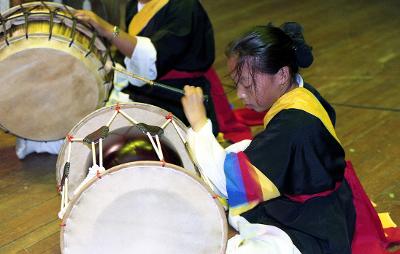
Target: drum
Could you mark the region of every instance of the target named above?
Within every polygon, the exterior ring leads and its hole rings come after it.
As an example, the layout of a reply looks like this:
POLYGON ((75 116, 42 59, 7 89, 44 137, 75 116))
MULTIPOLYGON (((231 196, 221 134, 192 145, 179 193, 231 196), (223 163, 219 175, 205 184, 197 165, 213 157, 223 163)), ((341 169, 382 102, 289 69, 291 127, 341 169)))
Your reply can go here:
POLYGON ((86 184, 76 196, 72 199, 62 220, 61 237, 60 242, 62 253, 143 253, 150 254, 205 253, 210 254, 225 253, 227 238, 227 224, 224 211, 207 187, 192 173, 180 167, 170 164, 161 165, 157 162, 133 162, 114 167, 102 174, 100 178, 94 178, 86 184))
POLYGON ((72 127, 85 116, 96 109, 103 106, 111 86, 112 72, 103 67, 111 62, 109 51, 104 42, 92 30, 76 20, 73 16, 73 9, 64 5, 48 2, 33 2, 14 7, 1 14, 0 20, 0 125, 3 129, 23 138, 41 141, 54 140, 63 138, 72 127))
MULTIPOLYGON (((142 139, 138 141, 130 141, 127 145, 125 151, 122 145, 115 144, 111 143, 118 138, 112 137, 120 135, 113 133, 122 129, 124 133, 131 130, 125 128, 127 127, 140 130, 144 126, 150 126, 154 129, 162 130, 160 137, 161 143, 168 145, 170 150, 178 156, 169 156, 178 158, 164 161, 170 162, 181 166, 187 170, 196 173, 198 168, 196 163, 192 159, 184 140, 187 132, 187 128, 179 119, 175 118, 168 112, 158 107, 152 105, 140 103, 131 103, 112 106, 104 107, 95 111, 84 118, 72 128, 62 147, 59 154, 56 166, 56 171, 57 181, 59 185, 64 185, 63 178, 68 177, 68 197, 74 196, 74 192, 81 184, 88 174, 88 169, 93 166, 93 148, 91 144, 83 141, 86 137, 105 129, 107 125, 108 133, 102 142, 104 147, 106 147, 110 137, 112 140, 107 149, 111 155, 118 148, 124 153, 139 153, 138 150, 133 151, 128 149, 142 145, 145 150, 151 150, 151 143, 142 139)), ((138 160, 159 160, 156 154, 153 159, 148 157, 135 159, 138 160)), ((167 156, 168 151, 162 146, 163 156, 167 156)), ((102 154, 106 157, 108 152, 105 150, 102 154)), ((100 160, 98 153, 94 156, 100 160)), ((103 158, 105 163, 107 158, 103 158)), ((130 161, 125 160, 121 163, 130 161)))

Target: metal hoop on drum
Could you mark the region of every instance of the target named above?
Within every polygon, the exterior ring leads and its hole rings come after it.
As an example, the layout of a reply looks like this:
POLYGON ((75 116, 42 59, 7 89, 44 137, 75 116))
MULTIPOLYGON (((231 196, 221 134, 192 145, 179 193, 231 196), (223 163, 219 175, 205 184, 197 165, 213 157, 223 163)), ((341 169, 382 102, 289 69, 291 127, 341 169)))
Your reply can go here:
POLYGON ((112 72, 104 67, 110 65, 111 59, 109 48, 101 38, 87 26, 77 21, 73 15, 74 9, 65 5, 43 1, 23 4, 10 9, 0 15, 0 83, 0 92, 3 96, 0 100, 0 127, 19 137, 42 141, 59 139, 65 136, 75 123, 94 110, 103 106, 108 97, 112 78, 112 72))

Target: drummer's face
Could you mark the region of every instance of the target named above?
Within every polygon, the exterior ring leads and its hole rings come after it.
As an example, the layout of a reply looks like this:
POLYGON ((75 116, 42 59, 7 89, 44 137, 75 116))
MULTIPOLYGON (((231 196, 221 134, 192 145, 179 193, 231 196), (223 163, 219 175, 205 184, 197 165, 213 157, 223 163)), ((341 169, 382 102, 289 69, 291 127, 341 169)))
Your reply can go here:
POLYGON ((252 63, 251 60, 243 64, 242 68, 241 73, 236 73, 237 57, 230 57, 228 60, 228 68, 232 79, 235 83, 237 87, 237 95, 242 101, 246 107, 254 110, 260 112, 267 110, 275 103, 282 94, 282 91, 280 87, 281 80, 278 74, 270 74, 258 72, 253 70, 251 66, 252 63))

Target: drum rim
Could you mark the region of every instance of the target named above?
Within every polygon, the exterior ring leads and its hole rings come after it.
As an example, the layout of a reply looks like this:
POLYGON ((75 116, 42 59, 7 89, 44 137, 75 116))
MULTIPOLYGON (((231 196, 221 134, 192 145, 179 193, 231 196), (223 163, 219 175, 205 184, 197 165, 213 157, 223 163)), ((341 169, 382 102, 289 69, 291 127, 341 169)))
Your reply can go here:
MULTIPOLYGON (((58 15, 68 19, 72 21, 74 17, 70 15, 77 11, 75 8, 74 8, 68 5, 55 2, 45 2, 44 1, 45 5, 40 1, 35 1, 33 2, 23 3, 12 7, 6 10, 2 13, 1 14, 4 20, 9 21, 9 19, 12 19, 16 17, 12 17, 17 14, 19 10, 23 10, 25 8, 40 6, 47 9, 49 6, 49 8, 53 7, 55 9, 59 8, 58 9, 62 11, 66 14, 68 14, 69 15, 57 14, 58 15)), ((87 30, 93 32, 93 28, 90 26, 82 22, 77 23, 87 30)), ((34 8, 30 10, 28 10, 29 12, 34 10, 34 8)), ((75 28, 79 30, 79 26, 75 28)))
MULTIPOLYGON (((112 60, 108 53, 108 47, 106 41, 96 35, 94 44, 95 50, 90 52, 92 53, 84 57, 83 56, 88 53, 88 49, 80 41, 76 41, 68 47, 49 47, 49 49, 57 50, 67 54, 81 61, 84 60, 83 63, 87 67, 87 71, 91 73, 96 82, 95 86, 98 91, 99 95, 96 102, 96 107, 88 107, 88 111, 92 111, 100 108, 105 105, 105 101, 109 95, 112 82, 112 72, 104 67, 112 60), (104 57, 105 64, 101 63, 104 57)), ((73 20, 73 13, 77 10, 72 7, 60 3, 48 2, 43 3, 36 1, 14 6, 6 10, 2 14, 3 18, 7 21, 20 14, 25 10, 29 12, 33 11, 35 7, 48 8, 51 10, 59 10, 59 15, 71 21, 73 20)), ((15 124, 9 125, 11 123, 0 121, 0 130, 10 134, 19 138, 28 139, 38 141, 53 141, 62 139, 69 129, 65 129, 65 133, 57 132, 53 130, 48 133, 52 135, 41 134, 41 135, 34 134, 30 132, 17 130, 15 128, 15 124)), ((3 60, 25 50, 37 49, 42 47, 21 47, 21 42, 24 43, 32 44, 32 41, 26 42, 25 36, 7 37, 7 29, 1 38, 6 37, 9 43, 15 44, 12 50, 8 48, 7 44, 5 40, 0 43, 0 58, 3 60)), ((87 32, 93 33, 93 29, 89 26, 80 21, 75 29, 87 37, 87 32)), ((70 44, 71 40, 58 34, 53 34, 52 37, 57 44, 56 46, 70 44)), ((41 40, 48 39, 49 34, 45 33, 44 34, 36 33, 28 37, 41 40)), ((72 29, 67 23, 61 23, 65 26, 72 29)), ((74 119, 73 122, 81 120, 79 119, 74 119)))
MULTIPOLYGON (((57 7, 61 9, 62 10, 66 10, 67 13, 76 11, 76 9, 68 5, 63 4, 55 2, 47 2, 45 1, 46 6, 42 4, 42 2, 40 1, 35 1, 33 2, 29 2, 16 5, 8 9, 1 13, 2 17, 6 19, 12 16, 18 12, 18 10, 20 10, 24 8, 27 8, 37 6, 43 6, 45 9, 47 5, 49 7, 57 7)), ((87 25, 84 26, 90 29, 87 25)))
MULTIPOLYGON (((101 116, 103 112, 105 113, 110 110, 113 110, 118 104, 121 109, 139 108, 137 109, 147 110, 151 112, 160 113, 164 114, 166 116, 169 112, 166 110, 157 106, 149 104, 137 102, 132 102, 128 103, 122 103, 103 107, 98 109, 87 115, 78 122, 74 126, 67 134, 72 136, 76 133, 91 119, 97 116, 101 116)), ((63 164, 65 157, 66 150, 68 149, 68 138, 66 137, 63 144, 60 149, 56 164, 56 180, 58 185, 61 180, 63 172, 64 166, 63 164)), ((178 118, 174 116, 174 121, 177 125, 180 128, 187 133, 188 127, 178 118)), ((193 159, 192 155, 188 152, 188 156, 190 157, 193 164, 196 168, 201 168, 197 161, 193 159)))
MULTIPOLYGON (((74 206, 81 196, 84 191, 85 191, 98 181, 100 181, 102 177, 119 171, 125 169, 129 167, 142 166, 155 166, 168 168, 175 171, 186 174, 193 179, 205 189, 205 191, 213 197, 213 192, 211 188, 199 177, 192 172, 174 164, 168 163, 163 164, 162 162, 154 161, 136 161, 117 165, 100 174, 99 177, 94 177, 87 182, 80 190, 77 194, 73 196, 69 202, 66 210, 61 220, 60 243, 61 253, 65 253, 64 250, 64 236, 66 221, 67 221, 74 206)), ((227 245, 228 237, 228 225, 225 210, 217 199, 212 198, 215 204, 220 215, 222 225, 221 254, 225 253, 227 245)))
MULTIPOLYGON (((70 6, 64 4, 52 2, 47 2, 46 1, 44 5, 41 1, 36 1, 34 2, 29 2, 14 6, 3 12, 2 16, 4 20, 12 23, 12 19, 16 18, 17 15, 19 10, 22 17, 24 13, 20 11, 31 7, 33 8, 26 11, 31 14, 34 15, 38 13, 30 12, 35 10, 35 7, 39 6, 45 9, 49 9, 49 12, 43 14, 50 14, 50 11, 55 10, 59 10, 60 12, 56 12, 56 16, 59 16, 61 20, 61 24, 69 29, 73 29, 73 27, 62 21, 66 19, 72 22, 76 19, 72 16, 77 10, 70 6)), ((75 29, 79 32, 85 36, 90 40, 94 38, 95 40, 93 45, 95 46, 96 50, 90 52, 98 56, 98 58, 104 58, 107 53, 109 49, 108 44, 105 39, 98 36, 93 27, 84 23, 84 22, 79 21, 76 24, 75 29)), ((69 44, 71 43, 71 38, 64 37, 54 33, 51 37, 56 37, 60 41, 69 44)), ((45 38, 49 37, 49 33, 35 33, 28 36, 30 37, 45 38)), ((17 42, 22 39, 27 39, 22 34, 21 36, 13 37, 8 38, 8 42, 17 42)), ((73 40, 77 48, 81 51, 86 53, 87 48, 73 40)), ((30 21, 41 21, 33 18, 29 18, 30 21)), ((107 76, 110 71, 106 71, 103 76, 107 76)), ((107 60, 105 61, 109 61, 111 60, 109 56, 106 56, 107 60)), ((0 29, 4 29, 3 26, 0 25, 0 29)), ((106 63, 102 64, 102 69, 106 63)), ((7 31, 2 31, 5 33, 7 31)), ((7 38, 6 34, 5 37, 7 38)))

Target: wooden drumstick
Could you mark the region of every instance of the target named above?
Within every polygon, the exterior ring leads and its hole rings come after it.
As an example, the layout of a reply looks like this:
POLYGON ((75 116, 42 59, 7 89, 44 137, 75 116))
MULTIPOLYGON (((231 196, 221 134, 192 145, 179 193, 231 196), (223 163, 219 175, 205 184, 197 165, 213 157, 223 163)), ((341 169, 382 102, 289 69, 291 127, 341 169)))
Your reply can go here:
MULTIPOLYGON (((163 89, 171 91, 179 94, 182 96, 186 95, 185 94, 183 90, 164 84, 153 81, 137 75, 133 73, 127 71, 123 69, 118 68, 114 66, 111 67, 111 68, 116 71, 133 78, 136 79, 140 80, 151 86, 159 87, 163 89)), ((203 99, 206 104, 208 101, 208 97, 209 96, 205 95, 204 94, 203 99)))

